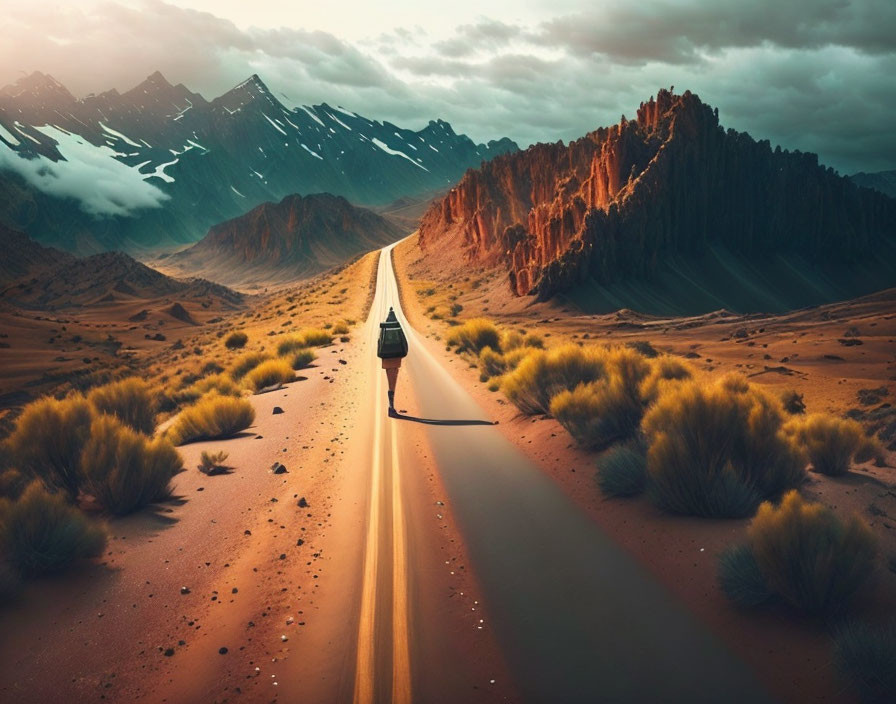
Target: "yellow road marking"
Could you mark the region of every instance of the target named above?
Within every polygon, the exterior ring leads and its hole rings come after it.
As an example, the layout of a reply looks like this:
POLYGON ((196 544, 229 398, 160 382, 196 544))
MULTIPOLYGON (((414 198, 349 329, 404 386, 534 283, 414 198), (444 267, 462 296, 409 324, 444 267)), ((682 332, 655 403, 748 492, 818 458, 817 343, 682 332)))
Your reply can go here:
POLYGON ((373 463, 371 476, 370 506, 366 542, 358 638, 354 696, 354 704, 370 704, 374 700, 375 648, 375 624, 378 548, 379 511, 382 446, 382 424, 381 415, 376 407, 382 393, 382 375, 377 374, 376 389, 374 400, 375 428, 374 433, 373 463))
POLYGON ((393 535, 393 667, 392 700, 393 704, 411 704, 411 683, 408 617, 408 592, 405 529, 397 445, 396 425, 393 421, 391 428, 393 535))

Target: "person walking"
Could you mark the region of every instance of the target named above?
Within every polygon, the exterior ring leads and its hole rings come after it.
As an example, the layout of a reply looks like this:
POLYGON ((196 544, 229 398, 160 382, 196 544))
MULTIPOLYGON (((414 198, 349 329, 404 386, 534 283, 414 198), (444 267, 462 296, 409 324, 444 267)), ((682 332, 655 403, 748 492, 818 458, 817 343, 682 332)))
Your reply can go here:
POLYGON ((393 310, 390 306, 389 312, 384 322, 380 323, 380 332, 377 349, 377 355, 381 359, 383 368, 386 372, 388 383, 388 397, 390 414, 394 413, 394 397, 398 374, 402 360, 408 353, 408 343, 404 332, 393 310))

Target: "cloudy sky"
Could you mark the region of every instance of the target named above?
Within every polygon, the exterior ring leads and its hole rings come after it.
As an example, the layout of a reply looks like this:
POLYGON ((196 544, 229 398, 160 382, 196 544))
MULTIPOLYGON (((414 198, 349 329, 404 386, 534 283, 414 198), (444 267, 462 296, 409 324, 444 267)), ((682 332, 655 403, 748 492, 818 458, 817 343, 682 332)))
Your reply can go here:
POLYGON ((692 90, 719 110, 722 123, 789 148, 818 152, 822 161, 846 173, 896 168, 896 139, 892 125, 896 104, 896 2, 892 0, 455 0, 448 3, 396 1, 169 0, 4 0, 0 15, 0 85, 37 69, 52 74, 78 96, 111 88, 128 89, 156 70, 212 99, 255 72, 288 104, 331 102, 371 117, 418 129, 437 116, 479 141, 510 135, 523 146, 539 141, 569 140, 628 115, 661 86, 692 90))

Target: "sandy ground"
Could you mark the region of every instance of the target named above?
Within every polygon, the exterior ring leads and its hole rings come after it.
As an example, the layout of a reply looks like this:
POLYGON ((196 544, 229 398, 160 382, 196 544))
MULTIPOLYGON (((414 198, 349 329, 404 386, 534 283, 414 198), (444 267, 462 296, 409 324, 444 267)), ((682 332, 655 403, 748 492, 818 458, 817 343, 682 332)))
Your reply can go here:
MULTIPOLYGON (((460 305, 459 319, 484 315, 509 328, 538 333, 551 345, 562 341, 606 342, 649 341, 659 350, 686 356, 702 371, 714 374, 740 370, 759 383, 804 394, 809 412, 884 409, 896 390, 896 293, 888 292, 852 302, 776 316, 715 314, 685 319, 657 319, 627 311, 601 316, 581 316, 560 304, 537 304, 509 297, 502 276, 491 274, 442 281, 420 260, 412 238, 397 246, 396 271, 403 285, 404 310, 417 329, 425 333, 430 350, 441 355, 452 374, 499 423, 501 431, 541 466, 612 538, 629 551, 752 666, 773 691, 785 701, 851 701, 851 697, 832 669, 830 640, 824 626, 781 609, 741 612, 728 605, 716 584, 717 554, 731 543, 743 539, 747 521, 717 521, 667 516, 644 500, 609 500, 602 497, 595 483, 596 455, 576 449, 567 433, 553 420, 521 417, 500 393, 489 392, 466 360, 445 351, 443 340, 452 305, 460 305), (876 403, 866 407, 859 402, 861 389, 884 389, 876 403), (863 344, 847 346, 838 341, 853 338, 857 330, 863 344)), ((885 566, 896 553, 896 457, 890 451, 886 468, 865 463, 840 480, 813 474, 805 493, 841 511, 858 511, 880 537, 883 558, 874 583, 856 616, 879 620, 896 609, 896 575, 885 566)))

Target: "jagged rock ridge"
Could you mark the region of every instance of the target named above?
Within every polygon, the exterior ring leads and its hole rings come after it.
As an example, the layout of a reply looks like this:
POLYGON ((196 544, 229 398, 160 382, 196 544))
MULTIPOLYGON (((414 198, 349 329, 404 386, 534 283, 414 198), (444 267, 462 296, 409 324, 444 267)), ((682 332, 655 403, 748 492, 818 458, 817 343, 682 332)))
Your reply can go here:
POLYGON ((466 174, 459 184, 425 214, 419 232, 423 251, 438 250, 448 240, 463 249, 467 261, 507 267, 513 291, 518 295, 533 294, 544 299, 589 280, 603 286, 630 277, 651 278, 671 256, 701 254, 716 244, 748 258, 785 250, 816 259, 851 261, 870 253, 876 240, 896 236, 896 201, 861 187, 819 165, 816 155, 771 148, 769 142, 719 126, 718 113, 689 92, 679 95, 662 89, 656 98, 641 104, 634 120, 599 129, 572 143, 538 144, 522 152, 501 156, 466 174))

